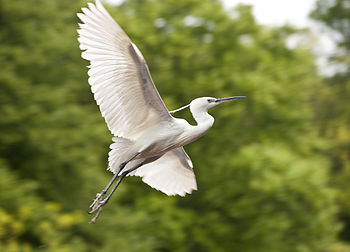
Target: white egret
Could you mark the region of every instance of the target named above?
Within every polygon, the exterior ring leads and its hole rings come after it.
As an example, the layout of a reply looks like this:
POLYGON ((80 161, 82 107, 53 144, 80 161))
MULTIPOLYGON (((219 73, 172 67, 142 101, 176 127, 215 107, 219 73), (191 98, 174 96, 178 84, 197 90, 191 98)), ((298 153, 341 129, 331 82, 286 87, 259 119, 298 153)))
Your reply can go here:
POLYGON ((210 97, 197 98, 187 105, 173 112, 189 107, 197 125, 191 125, 185 120, 172 117, 165 106, 155 87, 143 56, 136 46, 105 9, 99 0, 96 0, 95 5, 88 2, 88 8, 82 8, 82 13, 77 14, 82 22, 79 26, 78 33, 82 57, 90 62, 88 74, 92 92, 110 131, 114 135, 108 160, 108 169, 115 174, 102 193, 98 193, 90 207, 90 214, 96 213, 92 221, 94 223, 115 190, 126 175, 140 176, 145 183, 158 190, 168 195, 184 195, 197 189, 195 177, 191 160, 182 147, 194 141, 211 128, 215 119, 207 113, 208 109, 222 103, 245 97, 239 96, 218 99, 210 97), (117 178, 116 184, 108 195, 104 198, 107 192, 117 178))

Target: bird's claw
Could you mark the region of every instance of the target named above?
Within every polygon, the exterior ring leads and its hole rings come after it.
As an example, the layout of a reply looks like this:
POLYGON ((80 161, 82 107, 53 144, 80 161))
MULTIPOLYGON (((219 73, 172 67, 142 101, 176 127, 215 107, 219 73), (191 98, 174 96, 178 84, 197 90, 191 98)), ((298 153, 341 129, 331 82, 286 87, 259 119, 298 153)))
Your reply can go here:
POLYGON ((89 207, 91 210, 89 213, 90 214, 94 212, 95 211, 93 211, 96 206, 102 201, 104 194, 102 193, 97 193, 95 198, 92 203, 89 207))
POLYGON ((107 202, 108 201, 104 200, 103 199, 104 194, 102 193, 97 193, 97 194, 91 205, 89 207, 90 211, 87 213, 91 215, 97 212, 93 219, 92 218, 91 223, 95 223, 100 214, 101 213, 104 206, 107 202))
POLYGON ((104 205, 102 205, 99 209, 98 207, 98 211, 95 216, 91 219, 90 223, 94 224, 97 220, 97 219, 102 211, 104 205))
POLYGON ((90 215, 94 213, 104 206, 106 203, 106 202, 104 199, 103 201, 99 201, 91 207, 89 208, 91 209, 88 213, 89 215, 90 213, 90 215))

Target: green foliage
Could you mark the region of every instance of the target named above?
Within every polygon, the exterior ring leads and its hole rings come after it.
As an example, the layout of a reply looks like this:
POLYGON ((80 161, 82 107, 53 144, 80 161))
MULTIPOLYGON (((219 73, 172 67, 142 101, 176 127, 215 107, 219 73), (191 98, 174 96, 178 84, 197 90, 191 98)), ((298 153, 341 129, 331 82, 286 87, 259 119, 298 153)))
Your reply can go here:
POLYGON ((340 33, 342 37, 342 41, 339 42, 338 46, 345 47, 348 51, 350 48, 350 28, 349 30, 350 22, 350 6, 348 0, 336 0, 332 1, 328 0, 318 0, 316 5, 316 9, 311 13, 311 17, 317 20, 321 21, 331 28, 340 33))
MULTIPOLYGON (((74 14, 85 4, 78 1, 2 0, 0 4, 0 112, 2 116, 0 120, 0 251, 29 251, 43 249, 50 251, 299 251, 321 251, 333 243, 339 226, 334 217, 337 208, 333 205, 334 192, 328 187, 328 162, 323 155, 329 144, 316 134, 311 99, 320 82, 310 51, 286 48, 285 41, 296 30, 286 27, 272 29, 256 25, 250 7, 241 5, 234 10, 224 10, 219 2, 211 0, 125 1, 121 6, 107 8, 145 55, 154 80, 168 107, 172 109, 188 103, 197 96, 217 96, 247 95, 247 99, 215 109, 211 112, 217 119, 213 129, 205 136, 187 148, 195 166, 199 190, 186 198, 166 196, 140 182, 140 178, 128 178, 118 190, 95 225, 89 225, 85 212, 90 201, 108 180, 110 174, 105 171, 110 135, 90 93, 86 75, 86 62, 80 59, 76 30, 78 21, 74 14)), ((188 113, 182 112, 178 114, 193 122, 188 113)))
POLYGON ((1 193, 0 214, 0 251, 30 251, 34 248, 50 248, 50 251, 68 251, 68 245, 71 252, 75 247, 84 248, 85 246, 80 237, 71 240, 71 236, 77 226, 85 221, 81 211, 67 212, 63 212, 60 204, 48 201, 43 201, 40 197, 36 196, 36 190, 39 185, 35 182, 30 182, 17 179, 9 170, 5 162, 1 159, 0 168, 1 175, 0 182, 1 193))
POLYGON ((338 72, 332 77, 325 80, 314 95, 315 99, 314 109, 320 136, 327 138, 330 144, 330 148, 325 154, 332 162, 331 183, 336 190, 337 202, 340 207, 339 219, 345 224, 340 234, 341 240, 348 243, 340 246, 334 251, 348 251, 350 239, 350 188, 349 184, 350 172, 350 115, 349 110, 350 104, 349 100, 350 90, 350 58, 349 54, 350 46, 350 32, 349 28, 350 22, 350 6, 348 1, 344 0, 331 1, 319 0, 317 3, 317 7, 313 12, 311 16, 317 20, 322 22, 340 34, 342 38, 337 42, 338 50, 330 57, 330 61, 338 63, 345 67, 345 71, 338 72))

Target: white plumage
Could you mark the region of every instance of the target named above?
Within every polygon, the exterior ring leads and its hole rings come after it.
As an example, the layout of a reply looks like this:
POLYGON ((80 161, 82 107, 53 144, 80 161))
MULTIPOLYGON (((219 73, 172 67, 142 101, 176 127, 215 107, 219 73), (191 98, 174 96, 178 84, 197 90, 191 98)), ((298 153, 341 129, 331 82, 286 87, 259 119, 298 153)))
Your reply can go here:
MULTIPOLYGON (((90 9, 82 8, 83 14, 79 13, 78 16, 85 24, 79 24, 80 28, 78 31, 79 35, 80 49, 85 50, 82 54, 83 58, 90 61, 89 71, 88 72, 91 89, 110 130, 114 135, 128 139, 135 140, 146 129, 161 121, 169 121, 173 119, 168 112, 157 91, 149 74, 148 68, 144 59, 141 53, 115 21, 111 17, 100 2, 96 0, 96 6, 90 3, 88 5, 90 9), (139 61, 139 65, 133 60, 132 49, 137 54, 135 55, 139 61), (147 94, 149 96, 145 99, 143 88, 147 88, 147 94), (141 83, 140 76, 145 76, 145 83, 141 83)), ((165 160, 164 166, 169 165, 174 165, 172 172, 174 175, 178 171, 180 175, 186 174, 190 177, 191 181, 181 186, 181 180, 177 180, 177 183, 169 183, 168 187, 174 186, 173 190, 164 186, 157 188, 157 184, 152 182, 151 176, 147 176, 147 171, 139 172, 135 174, 144 177, 148 177, 144 181, 159 190, 169 195, 190 193, 193 189, 197 189, 196 183, 193 171, 186 173, 180 171, 183 165, 181 162, 169 162, 169 158, 161 158, 154 167, 161 170, 157 174, 165 177, 161 169, 162 160, 165 160), (183 188, 182 192, 179 188, 183 188)), ((111 145, 112 150, 110 154, 110 160, 113 160, 113 156, 117 157, 122 152, 127 152, 127 150, 122 150, 126 147, 122 142, 120 145, 114 144, 111 145)), ((172 158, 189 159, 187 155, 184 151, 178 151, 179 158, 173 154, 172 158)), ((115 163, 114 166, 118 167, 123 160, 115 163)), ((191 169, 192 167, 188 165, 183 169, 191 169)), ((164 173, 168 173, 170 169, 164 170, 164 173)), ((115 138, 118 144, 119 139, 115 138)), ((151 173, 155 173, 154 168, 151 173)), ((154 165, 148 164, 147 167, 154 165)))
POLYGON ((93 204, 91 213, 98 211, 93 221, 95 220, 115 189, 126 175, 140 176, 144 182, 168 195, 184 195, 197 189, 192 163, 182 146, 194 141, 201 136, 212 126, 214 119, 207 113, 208 109, 220 103, 242 97, 234 97, 219 99, 208 97, 204 97, 193 100, 190 105, 190 109, 198 125, 192 126, 182 119, 175 118, 170 115, 154 85, 146 63, 140 51, 104 8, 100 1, 96 0, 96 5, 89 3, 87 8, 82 8, 82 13, 77 14, 83 23, 79 25, 78 33, 82 57, 90 62, 88 74, 91 90, 110 131, 114 135, 110 153, 108 169, 115 174, 111 182, 102 193, 98 194, 93 204), (117 176, 121 176, 116 186, 107 198, 102 202, 102 198, 117 176))
POLYGON ((143 181, 152 187, 170 196, 176 195, 185 196, 186 193, 190 193, 197 188, 195 177, 192 168, 193 168, 192 163, 190 159, 186 153, 183 148, 178 148, 173 150, 169 151, 157 160, 151 163, 144 165, 137 169, 133 175, 142 177, 143 181))

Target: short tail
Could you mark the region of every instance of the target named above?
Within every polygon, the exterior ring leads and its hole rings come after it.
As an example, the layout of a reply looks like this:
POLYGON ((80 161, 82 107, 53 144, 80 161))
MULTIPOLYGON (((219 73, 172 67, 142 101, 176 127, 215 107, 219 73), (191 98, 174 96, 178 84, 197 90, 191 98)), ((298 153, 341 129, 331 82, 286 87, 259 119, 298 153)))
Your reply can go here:
POLYGON ((112 139, 114 143, 113 142, 110 146, 111 150, 108 155, 109 155, 108 160, 108 169, 106 170, 109 170, 114 173, 114 174, 119 173, 120 167, 119 167, 121 163, 126 161, 127 160, 134 154, 132 150, 133 149, 134 141, 131 140, 126 138, 118 137, 113 137, 112 139))

